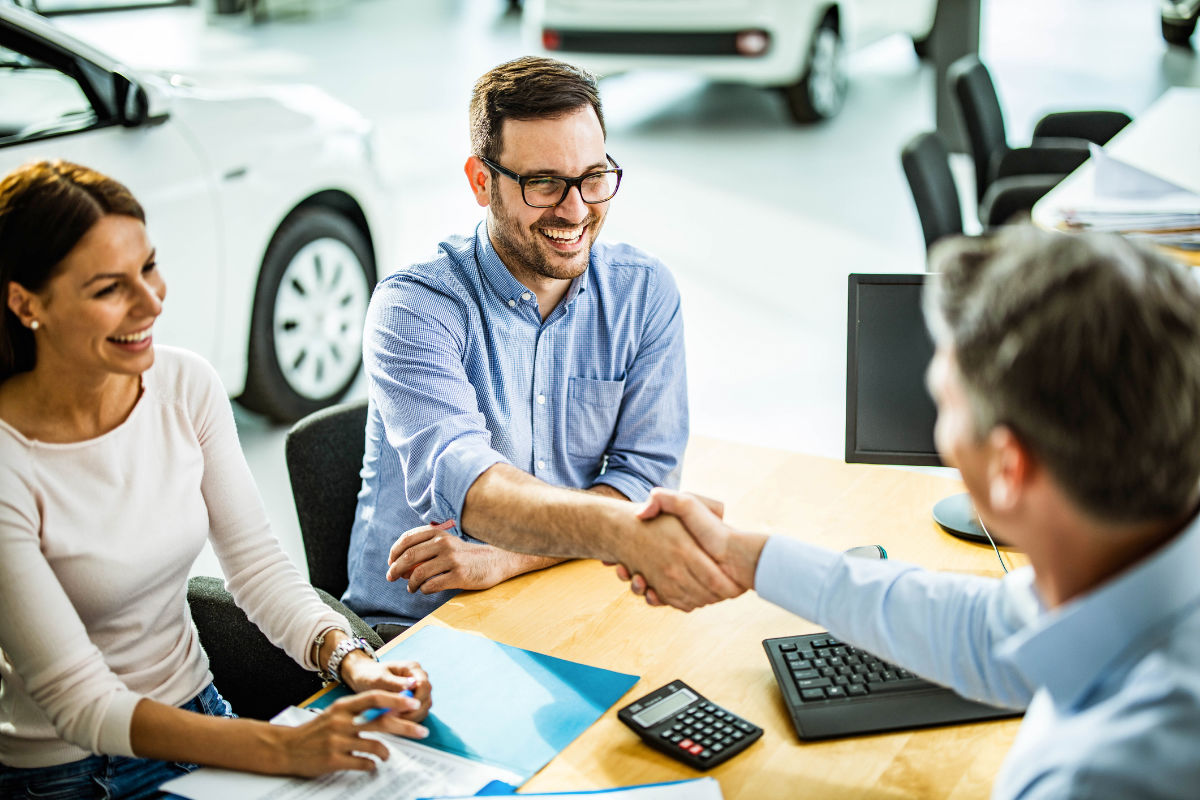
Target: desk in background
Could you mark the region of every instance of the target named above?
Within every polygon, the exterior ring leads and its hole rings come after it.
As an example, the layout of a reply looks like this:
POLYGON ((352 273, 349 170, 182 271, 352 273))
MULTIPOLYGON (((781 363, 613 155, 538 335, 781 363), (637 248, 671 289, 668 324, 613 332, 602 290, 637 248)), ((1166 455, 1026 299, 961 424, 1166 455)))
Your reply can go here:
MULTIPOLYGON (((792 727, 761 645, 763 638, 816 631, 817 627, 750 594, 691 613, 647 606, 598 561, 576 561, 512 579, 489 590, 459 594, 416 627, 440 624, 478 633, 507 644, 643 676, 617 707, 679 677, 709 698, 765 728, 764 738, 746 751, 706 773, 719 780, 726 800, 759 800, 763 798, 985 798, 1019 724, 1011 720, 813 743, 800 742, 792 727)), ((694 437, 685 458, 684 488, 726 501, 726 519, 740 529, 792 536, 837 549, 864 544, 883 544, 893 559, 981 575, 998 576, 1002 573, 992 549, 957 540, 939 531, 929 513, 934 502, 962 488, 958 481, 879 466, 849 465, 833 460, 694 437)), ((699 774, 649 748, 617 720, 614 707, 527 783, 526 791, 556 791, 610 787, 694 777, 699 774)), ((1009 562, 1024 563, 1022 556, 1006 552, 1009 562)))
MULTIPOLYGON (((1200 95, 1200 88, 1175 87, 1169 90, 1108 143, 1103 149, 1114 157, 1200 195, 1200 95)), ((1053 230, 1061 228, 1057 209, 1086 203, 1094 196, 1093 185, 1094 165, 1088 160, 1036 203, 1032 211, 1033 222, 1044 229, 1053 230)), ((1163 248, 1172 256, 1185 263, 1200 267, 1200 252, 1163 248)))

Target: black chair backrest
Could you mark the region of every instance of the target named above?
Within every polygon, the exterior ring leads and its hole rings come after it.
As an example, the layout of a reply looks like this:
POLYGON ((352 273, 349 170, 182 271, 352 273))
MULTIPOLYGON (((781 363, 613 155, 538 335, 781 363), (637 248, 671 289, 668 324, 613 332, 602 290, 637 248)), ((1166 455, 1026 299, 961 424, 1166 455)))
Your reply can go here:
POLYGON ((972 54, 959 59, 952 64, 947 74, 952 96, 956 99, 967 134, 975 169, 977 200, 982 199, 992 179, 992 164, 1000 158, 1008 148, 1004 118, 995 88, 987 68, 972 54))
POLYGON ((943 236, 963 233, 962 212, 958 193, 949 164, 949 154, 941 138, 935 133, 922 133, 910 140, 902 150, 901 161, 919 216, 927 248, 943 236))
POLYGON ((337 405, 314 413, 296 423, 287 435, 285 449, 287 466, 309 569, 310 583, 336 597, 340 597, 347 587, 347 557, 361 479, 365 439, 367 404, 365 400, 337 405))

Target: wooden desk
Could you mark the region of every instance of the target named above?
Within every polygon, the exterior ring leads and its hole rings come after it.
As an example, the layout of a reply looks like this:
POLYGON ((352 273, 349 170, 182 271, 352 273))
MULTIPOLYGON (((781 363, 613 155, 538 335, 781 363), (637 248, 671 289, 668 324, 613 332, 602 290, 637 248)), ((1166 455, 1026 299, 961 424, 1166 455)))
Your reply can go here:
MULTIPOLYGON (((816 631, 817 627, 750 594, 685 615, 670 608, 649 608, 597 561, 576 561, 514 579, 486 591, 459 594, 418 626, 440 624, 479 633, 505 643, 643 677, 628 695, 527 783, 524 790, 553 791, 610 787, 695 777, 697 773, 649 748, 616 719, 615 709, 677 677, 709 697, 766 729, 763 738, 746 751, 707 773, 719 779, 726 800, 759 800, 763 798, 985 798, 1019 723, 1013 720, 803 744, 794 732, 761 645, 763 638, 816 631)), ((726 518, 739 528, 793 536, 839 549, 862 544, 883 544, 893 559, 984 575, 1002 574, 991 549, 957 540, 939 531, 929 515, 934 502, 962 487, 956 481, 884 467, 846 464, 832 460, 693 437, 685 460, 684 488, 726 500, 726 518)), ((1022 563, 1020 555, 1007 554, 1011 561, 1022 563)))
MULTIPOLYGON (((1200 88, 1175 87, 1169 90, 1105 146, 1105 150, 1114 157, 1200 195, 1200 138, 1196 134, 1200 127, 1200 88)), ((1051 231, 1061 228, 1058 208, 1088 202, 1094 195, 1094 164, 1088 160, 1036 203, 1032 211, 1033 222, 1043 228, 1051 231)), ((1168 248, 1162 249, 1184 263, 1200 267, 1200 252, 1168 248)))

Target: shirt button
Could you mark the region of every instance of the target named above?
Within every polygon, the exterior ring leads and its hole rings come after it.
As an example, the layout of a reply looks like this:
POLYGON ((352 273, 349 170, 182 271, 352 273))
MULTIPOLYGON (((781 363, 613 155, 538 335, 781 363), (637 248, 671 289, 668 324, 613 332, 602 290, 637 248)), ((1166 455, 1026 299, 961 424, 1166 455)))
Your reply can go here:
POLYGON ((527 301, 530 299, 531 295, 529 292, 526 292, 521 295, 522 299, 527 301))
POLYGON ((516 303, 516 301, 510 299, 508 302, 508 306, 511 307, 515 307, 516 303))
POLYGON ((541 470, 545 469, 545 464, 544 460, 538 460, 536 465, 537 469, 541 470))
POLYGON ((544 405, 546 402, 546 398, 543 394, 539 394, 536 398, 537 404, 544 405))

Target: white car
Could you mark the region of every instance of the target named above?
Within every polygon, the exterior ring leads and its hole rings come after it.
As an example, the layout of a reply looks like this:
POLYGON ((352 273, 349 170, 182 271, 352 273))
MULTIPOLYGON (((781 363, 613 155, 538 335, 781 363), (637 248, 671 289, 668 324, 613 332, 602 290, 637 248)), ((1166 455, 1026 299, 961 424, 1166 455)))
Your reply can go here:
POLYGON ((203 89, 180 77, 133 71, 21 8, 0 3, 0 176, 32 160, 61 158, 92 167, 125 183, 146 208, 148 227, 168 289, 166 309, 156 325, 155 339, 199 352, 216 366, 230 393, 248 407, 281 422, 293 421, 340 398, 354 381, 360 368, 363 317, 379 264, 390 264, 391 195, 373 165, 372 126, 358 113, 314 87, 291 86, 249 91, 203 89))
POLYGON ((602 76, 633 70, 681 70, 718 80, 781 88, 793 118, 804 123, 833 117, 842 106, 847 87, 844 57, 847 47, 859 47, 895 33, 909 34, 920 49, 933 28, 938 0, 526 0, 523 33, 528 47, 579 65, 602 76))

